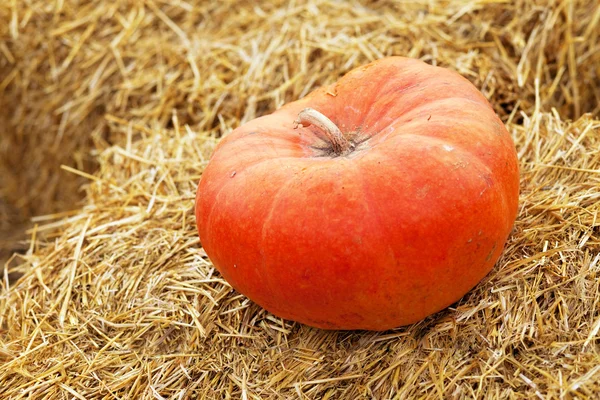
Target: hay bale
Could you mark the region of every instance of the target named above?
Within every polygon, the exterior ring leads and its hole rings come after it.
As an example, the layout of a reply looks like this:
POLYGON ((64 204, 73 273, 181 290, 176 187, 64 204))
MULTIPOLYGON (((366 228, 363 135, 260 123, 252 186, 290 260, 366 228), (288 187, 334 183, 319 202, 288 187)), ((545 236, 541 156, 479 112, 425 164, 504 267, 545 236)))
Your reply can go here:
POLYGON ((11 258, 3 274, 25 273, 13 287, 4 279, 0 298, 0 397, 98 398, 103 397, 156 398, 184 397, 305 398, 481 397, 589 397, 600 391, 600 326, 598 186, 600 128, 599 115, 600 12, 595 1, 551 2, 446 2, 353 4, 324 1, 254 6, 204 2, 196 4, 181 1, 51 2, 30 0, 0 6, 0 92, 9 128, 0 145, 4 155, 15 154, 0 173, 12 176, 10 203, 32 211, 38 203, 55 202, 69 176, 86 181, 84 205, 78 211, 35 217, 28 253, 11 258), (489 97, 515 137, 522 168, 521 211, 504 256, 484 282, 453 306, 415 325, 383 333, 327 332, 277 319, 232 290, 215 271, 199 245, 192 212, 196 184, 218 138, 246 120, 264 114, 367 61, 391 54, 407 55, 458 70, 474 82, 489 97), (47 150, 59 139, 73 154, 47 150), (40 30, 52 33, 43 41, 40 30))
MULTIPOLYGON (((77 215, 55 220, 40 221, 36 233, 46 232, 54 242, 18 259, 11 271, 25 270, 26 275, 0 297, 1 351, 5 363, 0 374, 0 394, 7 398, 28 389, 37 396, 70 397, 74 391, 87 399, 110 395, 151 398, 155 393, 167 399, 183 393, 190 398, 214 398, 224 396, 258 398, 322 397, 351 398, 362 396, 377 398, 452 395, 459 397, 506 397, 510 395, 559 397, 562 393, 585 398, 599 391, 600 361, 598 330, 600 326, 598 278, 600 272, 599 195, 600 157, 590 150, 600 147, 600 121, 585 116, 573 123, 562 121, 556 113, 536 113, 509 127, 522 151, 521 161, 523 181, 520 215, 503 257, 489 277, 456 305, 420 323, 385 333, 327 332, 277 319, 232 290, 213 268, 198 243, 193 214, 195 184, 215 143, 212 137, 177 125, 174 130, 143 133, 129 146, 113 146, 100 154, 100 169, 88 188, 87 204, 77 215)), ((126 134, 128 125, 114 125, 113 129, 126 134)))

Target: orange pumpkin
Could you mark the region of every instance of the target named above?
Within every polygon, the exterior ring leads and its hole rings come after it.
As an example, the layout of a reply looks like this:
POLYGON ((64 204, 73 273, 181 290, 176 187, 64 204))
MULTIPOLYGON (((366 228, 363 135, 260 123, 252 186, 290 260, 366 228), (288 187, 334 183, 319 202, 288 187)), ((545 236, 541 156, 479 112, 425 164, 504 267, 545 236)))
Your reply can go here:
POLYGON ((302 99, 237 128, 220 142, 203 174, 197 193, 196 216, 201 244, 219 272, 237 290, 277 316, 321 328, 382 330, 413 323, 454 303, 479 282, 497 262, 517 215, 519 175, 513 140, 483 95, 466 79, 451 71, 408 58, 390 57, 353 70, 331 86, 320 88, 302 99))

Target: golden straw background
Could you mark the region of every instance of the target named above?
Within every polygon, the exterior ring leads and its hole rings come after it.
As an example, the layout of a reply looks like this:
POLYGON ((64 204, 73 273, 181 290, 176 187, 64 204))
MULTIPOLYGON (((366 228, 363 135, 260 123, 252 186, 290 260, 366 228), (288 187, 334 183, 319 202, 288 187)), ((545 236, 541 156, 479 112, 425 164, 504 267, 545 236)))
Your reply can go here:
POLYGON ((0 250, 3 283, 0 289, 0 398, 97 399, 233 399, 597 398, 600 390, 600 8, 597 0, 435 1, 332 1, 248 2, 176 0, 5 0, 0 3, 0 250), (521 164, 522 181, 519 217, 502 258, 485 280, 455 305, 417 324, 382 333, 322 331, 275 318, 232 290, 211 265, 197 239, 193 209, 196 185, 217 141, 236 127, 337 79, 353 67, 389 55, 405 55, 456 70, 468 78, 488 97, 514 137, 521 164))

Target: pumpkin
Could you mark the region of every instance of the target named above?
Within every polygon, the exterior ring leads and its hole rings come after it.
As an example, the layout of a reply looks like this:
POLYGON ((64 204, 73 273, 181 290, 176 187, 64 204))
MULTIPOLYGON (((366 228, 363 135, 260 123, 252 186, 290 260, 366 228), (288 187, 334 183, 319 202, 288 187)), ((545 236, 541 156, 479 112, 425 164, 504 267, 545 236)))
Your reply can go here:
POLYGON ((200 240, 210 260, 232 287, 275 315, 319 328, 381 330, 411 324, 452 304, 482 280, 498 260, 516 218, 519 186, 518 162, 512 138, 484 96, 466 79, 452 71, 409 58, 389 57, 352 70, 334 84, 322 88, 269 114, 240 126, 221 140, 203 173, 198 187, 195 212, 200 240))

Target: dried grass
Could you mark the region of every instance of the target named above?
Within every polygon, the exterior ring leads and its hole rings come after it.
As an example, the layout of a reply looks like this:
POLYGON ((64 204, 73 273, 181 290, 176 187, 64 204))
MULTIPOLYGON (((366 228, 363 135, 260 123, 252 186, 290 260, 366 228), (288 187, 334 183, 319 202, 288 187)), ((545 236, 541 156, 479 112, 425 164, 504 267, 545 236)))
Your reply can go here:
POLYGON ((0 398, 409 398, 421 396, 429 398, 594 398, 600 390, 600 192, 600 56, 600 9, 596 1, 501 1, 340 3, 327 0, 253 6, 225 2, 137 1, 94 2, 14 0, 0 5, 0 121, 5 132, 0 138, 0 171, 3 200, 14 216, 55 212, 34 218, 27 250, 6 262, 0 305, 0 398), (460 302, 418 324, 383 333, 327 332, 277 319, 232 290, 215 271, 198 243, 192 210, 196 184, 218 138, 248 119, 268 112, 322 84, 332 82, 353 66, 390 54, 407 55, 459 70, 486 93, 514 135, 522 167, 521 211, 505 253, 492 273, 460 302), (86 181, 84 204, 73 211, 79 181, 86 181), (8 274, 26 274, 11 287, 8 274))

